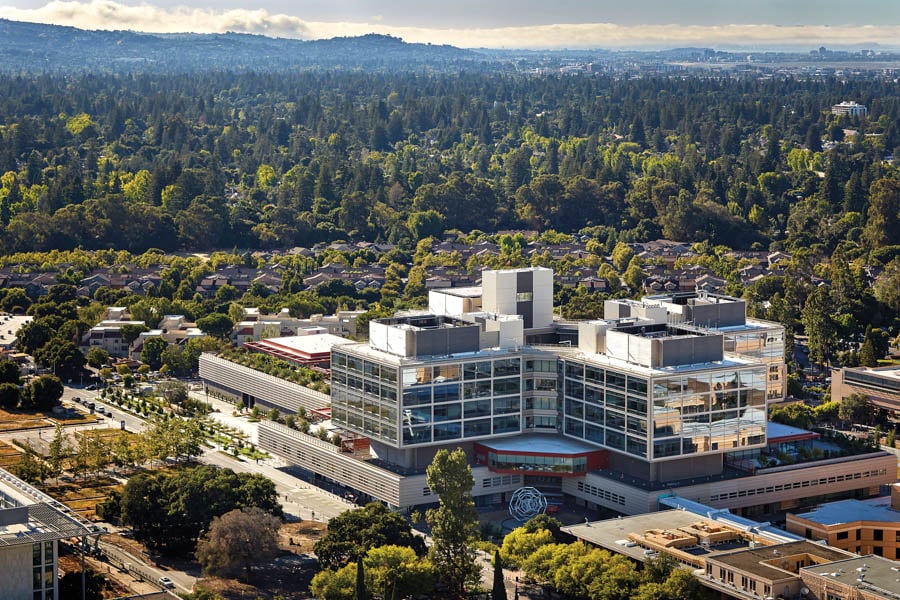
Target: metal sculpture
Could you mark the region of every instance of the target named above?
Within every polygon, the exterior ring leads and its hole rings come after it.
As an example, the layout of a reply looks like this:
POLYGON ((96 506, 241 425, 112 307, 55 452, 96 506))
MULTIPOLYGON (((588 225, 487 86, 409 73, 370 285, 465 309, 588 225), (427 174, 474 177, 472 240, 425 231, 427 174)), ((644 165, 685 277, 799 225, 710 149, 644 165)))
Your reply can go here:
POLYGON ((545 512, 548 503, 546 498, 540 491, 533 487, 521 487, 514 492, 509 502, 509 511, 513 518, 521 522, 526 521, 540 514, 545 512))

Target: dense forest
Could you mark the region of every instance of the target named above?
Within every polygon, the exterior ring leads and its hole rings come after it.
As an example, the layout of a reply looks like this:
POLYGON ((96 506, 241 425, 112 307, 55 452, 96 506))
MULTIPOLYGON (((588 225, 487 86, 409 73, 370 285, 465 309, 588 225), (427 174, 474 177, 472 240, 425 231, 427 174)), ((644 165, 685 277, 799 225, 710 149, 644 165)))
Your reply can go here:
MULTIPOLYGON (((211 267, 186 262, 168 270, 155 296, 194 304, 181 307, 194 318, 230 311, 229 302, 290 306, 296 314, 381 303, 379 310, 422 301, 425 268, 453 260, 429 254, 431 236, 470 241, 506 230, 577 233, 595 259, 573 259, 566 265, 522 255, 523 238, 496 235, 501 254, 491 263, 456 264, 457 268, 531 264, 597 269, 628 284, 615 293, 639 295, 643 266, 626 244, 666 238, 694 245, 694 261, 728 282, 726 292, 747 297, 752 314, 783 322, 791 334, 808 332, 813 359, 824 363, 859 345, 869 324, 878 330, 864 338, 886 352, 888 335, 896 336, 900 309, 900 180, 892 155, 900 144, 898 83, 886 78, 698 77, 536 76, 506 73, 351 72, 336 70, 272 73, 204 71, 185 74, 6 75, 0 84, 0 249, 6 265, 18 262, 13 253, 76 249, 157 253, 226 249, 235 260, 256 265, 246 250, 309 247, 320 242, 369 240, 396 244, 396 250, 382 257, 348 254, 343 264, 384 263, 387 283, 379 290, 332 286, 318 294, 302 290, 301 277, 333 254, 290 266, 278 295, 198 301, 192 288, 211 267), (792 257, 782 273, 742 286, 735 277, 740 264, 727 249, 784 250, 792 257), (849 99, 868 106, 868 116, 832 115, 831 105, 849 99)), ((603 298, 559 289, 556 302, 570 318, 601 316, 603 298)), ((100 253, 93 260, 107 262, 117 255, 100 253)), ((860 360, 844 355, 846 365, 860 360)))
POLYGON ((0 219, 4 251, 114 248, 128 250, 287 247, 334 239, 401 240, 419 238, 445 230, 552 229, 570 232, 588 227, 599 240, 641 241, 660 237, 741 248, 778 246, 830 254, 841 240, 857 241, 884 259, 899 242, 896 169, 883 159, 899 144, 897 84, 887 81, 820 81, 680 78, 624 80, 608 77, 535 77, 478 74, 434 75, 323 72, 279 75, 204 73, 179 76, 121 75, 3 77, 0 104, 0 219), (869 105, 868 119, 831 116, 829 106, 848 97, 869 105))

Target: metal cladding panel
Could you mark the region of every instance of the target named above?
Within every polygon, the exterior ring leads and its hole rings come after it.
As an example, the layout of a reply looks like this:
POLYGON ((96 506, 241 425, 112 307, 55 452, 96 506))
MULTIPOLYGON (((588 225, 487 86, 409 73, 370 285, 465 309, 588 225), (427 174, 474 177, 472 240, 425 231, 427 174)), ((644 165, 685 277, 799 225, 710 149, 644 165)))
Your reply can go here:
POLYGON ((428 298, 428 311, 431 313, 440 315, 453 314, 448 312, 448 302, 449 296, 445 294, 433 291, 430 290, 428 298))
POLYGON ((546 269, 542 269, 533 271, 533 322, 532 327, 537 328, 546 327, 552 325, 553 319, 553 274, 552 270, 546 269))
POLYGON ((623 332, 610 330, 606 335, 606 352, 608 356, 634 364, 645 366, 650 366, 652 361, 653 344, 654 340, 623 332))
POLYGON ((688 305, 688 317, 697 326, 717 328, 746 324, 746 304, 742 301, 730 301, 728 302, 720 302, 688 305))
POLYGON ((239 396, 245 394, 268 406, 277 408, 286 414, 295 414, 301 406, 308 410, 316 410, 328 405, 330 397, 325 394, 286 380, 246 367, 211 354, 201 354, 199 365, 200 377, 212 387, 223 388, 239 396))
POLYGON ((723 357, 723 337, 718 335, 694 337, 664 338, 657 341, 659 345, 653 366, 662 367, 721 361, 723 357))
POLYGON ((31 600, 33 596, 32 553, 32 547, 29 543, 21 545, 0 548, 0 579, 3 583, 2 590, 2 598, 12 600, 31 600))
POLYGON ((360 491, 394 506, 401 506, 400 485, 403 477, 342 452, 333 445, 277 424, 261 422, 259 429, 259 444, 260 448, 284 458, 286 461, 360 491))
POLYGON ((386 324, 377 322, 375 319, 369 322, 369 339, 371 347, 384 351, 387 351, 388 345, 388 334, 389 328, 386 324))
POLYGON ((431 356, 441 356, 465 352, 472 352, 480 349, 480 327, 476 325, 459 327, 431 329, 407 332, 413 341, 414 356, 418 357, 431 356))

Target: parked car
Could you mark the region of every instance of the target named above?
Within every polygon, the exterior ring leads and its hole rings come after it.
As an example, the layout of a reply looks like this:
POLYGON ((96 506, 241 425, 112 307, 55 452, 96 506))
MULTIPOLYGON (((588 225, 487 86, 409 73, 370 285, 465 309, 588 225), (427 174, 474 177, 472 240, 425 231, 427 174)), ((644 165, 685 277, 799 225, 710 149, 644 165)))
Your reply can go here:
POLYGON ((167 589, 174 588, 174 583, 171 579, 166 576, 161 576, 158 580, 159 585, 167 589))

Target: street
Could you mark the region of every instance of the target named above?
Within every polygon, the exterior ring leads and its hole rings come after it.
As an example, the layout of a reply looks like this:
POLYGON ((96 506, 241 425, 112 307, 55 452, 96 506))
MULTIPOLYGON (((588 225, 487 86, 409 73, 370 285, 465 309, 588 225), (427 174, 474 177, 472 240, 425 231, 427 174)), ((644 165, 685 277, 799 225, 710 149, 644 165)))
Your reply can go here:
MULTIPOLYGON (((285 466, 280 459, 272 458, 257 462, 235 457, 216 447, 205 447, 197 462, 231 469, 240 472, 264 475, 273 481, 286 516, 290 520, 296 519, 325 521, 355 506, 345 500, 282 471, 279 467, 285 466)), ((99 421, 67 425, 62 421, 66 433, 71 434, 81 430, 119 428, 124 420, 126 431, 141 432, 145 428, 146 420, 125 411, 113 404, 101 401, 98 391, 65 385, 62 401, 87 414, 86 401, 94 402, 99 421), (99 417, 101 407, 104 413, 111 412, 113 417, 99 417), (74 398, 81 398, 84 403, 77 403, 74 398)), ((101 536, 100 547, 116 566, 127 565, 129 571, 156 585, 160 576, 167 576, 172 580, 178 592, 191 592, 199 574, 161 569, 151 564, 148 558, 136 556, 103 541, 101 536)), ((196 397, 211 404, 215 411, 209 417, 245 432, 254 444, 257 438, 257 425, 247 421, 247 417, 236 417, 232 415, 234 407, 226 402, 191 393, 196 397)), ((38 451, 46 454, 54 434, 53 428, 44 428, 0 433, 0 439, 10 442, 14 439, 30 443, 38 451)), ((114 533, 119 529, 108 523, 100 523, 114 533)))

